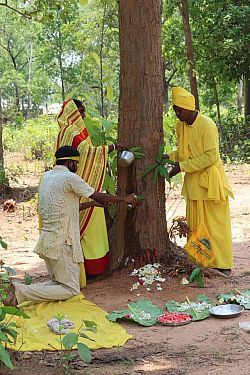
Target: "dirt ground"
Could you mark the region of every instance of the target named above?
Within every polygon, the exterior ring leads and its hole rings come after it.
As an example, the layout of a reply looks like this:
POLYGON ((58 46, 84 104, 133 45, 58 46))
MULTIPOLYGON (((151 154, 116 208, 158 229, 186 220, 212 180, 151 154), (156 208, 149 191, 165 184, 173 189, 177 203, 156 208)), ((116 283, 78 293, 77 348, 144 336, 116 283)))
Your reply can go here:
MULTIPOLYGON (((79 361, 74 362, 73 374, 104 375, 146 374, 151 375, 198 375, 202 374, 225 375, 248 375, 250 371, 250 335, 239 329, 238 322, 243 321, 250 321, 250 311, 244 311, 240 317, 225 320, 211 318, 184 326, 175 328, 163 326, 143 327, 127 322, 120 323, 134 336, 121 348, 93 351, 93 362, 88 367, 79 361)), ((235 200, 231 200, 231 211, 235 267, 231 277, 214 276, 205 279, 206 289, 201 289, 194 284, 186 286, 180 285, 181 276, 167 277, 162 286, 163 291, 148 291, 142 286, 136 291, 130 292, 131 286, 135 281, 126 268, 101 281, 88 284, 85 290, 85 297, 108 312, 125 307, 127 302, 145 298, 162 307, 169 299, 182 300, 187 296, 190 300, 203 293, 214 300, 218 293, 236 289, 242 290, 250 289, 250 193, 249 185, 250 175, 249 165, 228 165, 226 169, 235 194, 235 200)), ((7 265, 12 267, 16 270, 18 279, 24 278, 25 272, 32 275, 38 281, 47 277, 46 270, 43 261, 32 252, 38 237, 38 225, 34 202, 30 201, 36 192, 39 174, 37 165, 29 163, 24 169, 24 174, 20 179, 19 183, 14 185, 8 196, 0 196, 0 234, 7 243, 9 247, 8 251, 1 251, 1 256, 7 265), (3 212, 3 202, 10 198, 15 199, 17 204, 15 212, 3 212)), ((59 354, 48 352, 31 353, 13 353, 16 370, 9 372, 0 368, 0 374, 39 375, 59 375, 63 373, 59 365, 59 354)), ((185 202, 179 199, 179 189, 166 201, 167 215, 170 224, 172 216, 185 214, 185 202)))

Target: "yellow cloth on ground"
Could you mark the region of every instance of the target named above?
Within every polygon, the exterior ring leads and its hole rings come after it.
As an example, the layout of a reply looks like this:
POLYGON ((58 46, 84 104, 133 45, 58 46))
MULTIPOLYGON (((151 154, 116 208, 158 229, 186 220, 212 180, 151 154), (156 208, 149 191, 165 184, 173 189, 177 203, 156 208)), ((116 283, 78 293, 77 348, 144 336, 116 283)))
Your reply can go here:
POLYGON ((12 320, 20 326, 17 330, 19 333, 15 346, 8 344, 8 348, 21 351, 59 350, 61 345, 58 342, 59 336, 51 332, 47 326, 47 322, 53 317, 59 314, 65 314, 76 326, 69 332, 77 332, 81 325, 83 320, 94 321, 97 325, 97 333, 89 332, 85 332, 93 341, 81 338, 79 341, 85 344, 91 349, 110 348, 116 346, 123 346, 132 336, 127 333, 119 324, 108 321, 106 318, 107 313, 94 304, 84 299, 84 295, 80 294, 65 301, 47 302, 29 305, 26 303, 19 305, 25 313, 29 315, 30 319, 25 319, 13 316, 12 320))
POLYGON ((187 223, 194 232, 200 222, 204 222, 209 233, 216 256, 214 266, 220 268, 233 268, 232 253, 232 247, 231 226, 228 197, 233 197, 233 192, 225 174, 219 152, 219 140, 217 127, 213 121, 208 117, 199 113, 191 126, 183 122, 177 122, 178 149, 169 155, 170 159, 180 163, 181 172, 185 172, 182 194, 187 200, 187 223))
POLYGON ((175 105, 182 108, 190 110, 195 110, 195 99, 193 95, 183 88, 179 87, 173 87, 172 90, 172 105, 175 105))

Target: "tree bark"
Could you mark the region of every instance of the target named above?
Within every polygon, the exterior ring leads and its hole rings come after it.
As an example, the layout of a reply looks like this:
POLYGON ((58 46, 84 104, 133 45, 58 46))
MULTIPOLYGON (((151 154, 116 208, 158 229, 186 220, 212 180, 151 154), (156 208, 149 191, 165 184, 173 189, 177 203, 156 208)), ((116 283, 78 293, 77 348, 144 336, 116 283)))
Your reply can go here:
POLYGON ((240 115, 242 114, 242 106, 243 102, 242 104, 243 94, 243 81, 241 78, 238 83, 237 98, 237 110, 240 115))
POLYGON ((31 40, 28 44, 28 48, 29 52, 28 57, 28 75, 27 94, 27 107, 25 113, 25 119, 28 119, 30 115, 30 112, 32 104, 31 91, 32 76, 32 72, 33 54, 33 44, 31 40))
POLYGON ((3 122, 2 105, 2 101, 1 92, 0 95, 0 190, 1 192, 4 188, 5 183, 6 181, 5 176, 4 163, 3 146, 2 132, 3 128, 3 122))
POLYGON ((191 92, 194 95, 196 103, 196 109, 199 110, 199 101, 197 83, 196 75, 195 70, 195 59, 193 47, 192 42, 192 37, 190 25, 189 20, 189 16, 188 5, 187 0, 180 0, 179 7, 180 11, 183 21, 183 25, 185 37, 186 44, 187 60, 189 65, 189 69, 188 71, 190 84, 191 92))
POLYGON ((250 71, 249 69, 245 77, 245 118, 246 120, 249 115, 250 117, 250 71))
POLYGON ((220 140, 223 141, 224 137, 222 123, 221 119, 220 104, 218 92, 217 88, 217 84, 215 78, 213 80, 213 84, 215 97, 215 101, 217 112, 217 118, 218 126, 220 130, 220 140))
POLYGON ((62 38, 61 33, 60 26, 59 24, 58 37, 58 49, 59 47, 58 56, 60 70, 61 88, 61 92, 62 102, 66 101, 65 100, 65 89, 64 76, 64 72, 62 58, 63 51, 62 42, 62 38))
POLYGON ((165 255, 169 244, 167 232, 165 209, 165 181, 160 177, 154 185, 150 174, 145 178, 141 177, 147 167, 155 163, 155 158, 163 141, 163 71, 161 47, 161 0, 120 0, 119 5, 120 39, 120 90, 119 113, 118 142, 125 142, 129 146, 141 146, 145 157, 141 159, 137 159, 131 167, 127 168, 118 167, 118 194, 122 195, 134 192, 144 196, 144 200, 135 209, 127 210, 127 205, 121 205, 118 209, 118 214, 113 228, 114 233, 111 256, 111 268, 115 269, 125 257, 135 258, 136 256, 144 254, 147 249, 152 250, 157 249, 160 255, 165 255))

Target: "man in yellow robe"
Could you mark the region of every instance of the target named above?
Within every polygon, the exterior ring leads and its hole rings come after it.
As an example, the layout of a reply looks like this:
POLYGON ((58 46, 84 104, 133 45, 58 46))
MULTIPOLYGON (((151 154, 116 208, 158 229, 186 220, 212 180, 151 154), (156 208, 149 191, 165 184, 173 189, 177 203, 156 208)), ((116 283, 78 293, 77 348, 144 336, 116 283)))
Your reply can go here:
POLYGON ((175 161, 176 163, 171 173, 171 177, 180 172, 185 172, 184 182, 182 190, 182 194, 186 199, 186 210, 187 222, 192 232, 195 231, 198 225, 203 222, 208 230, 215 255, 215 260, 209 267, 217 269, 224 274, 229 275, 233 265, 232 247, 231 224, 228 198, 233 196, 233 192, 225 174, 219 152, 219 140, 218 131, 215 123, 208 117, 195 110, 195 99, 193 95, 184 89, 179 87, 174 87, 172 91, 173 103, 173 108, 179 120, 176 127, 178 142, 178 149, 169 155, 169 159, 175 161))

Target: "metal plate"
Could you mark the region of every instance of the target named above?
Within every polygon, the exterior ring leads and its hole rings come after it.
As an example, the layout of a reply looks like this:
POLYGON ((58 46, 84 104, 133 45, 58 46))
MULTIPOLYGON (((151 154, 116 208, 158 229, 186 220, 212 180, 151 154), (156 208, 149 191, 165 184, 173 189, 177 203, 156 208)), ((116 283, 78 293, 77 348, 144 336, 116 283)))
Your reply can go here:
POLYGON ((169 323, 164 323, 158 322, 158 324, 166 326, 173 326, 171 327, 180 326, 186 325, 192 322, 192 320, 183 322, 175 323, 177 322, 169 323))
POLYGON ((226 305, 222 305, 213 307, 209 310, 212 315, 218 318, 222 318, 223 319, 231 318, 239 316, 244 309, 244 307, 239 305, 233 304, 224 304, 226 305))

